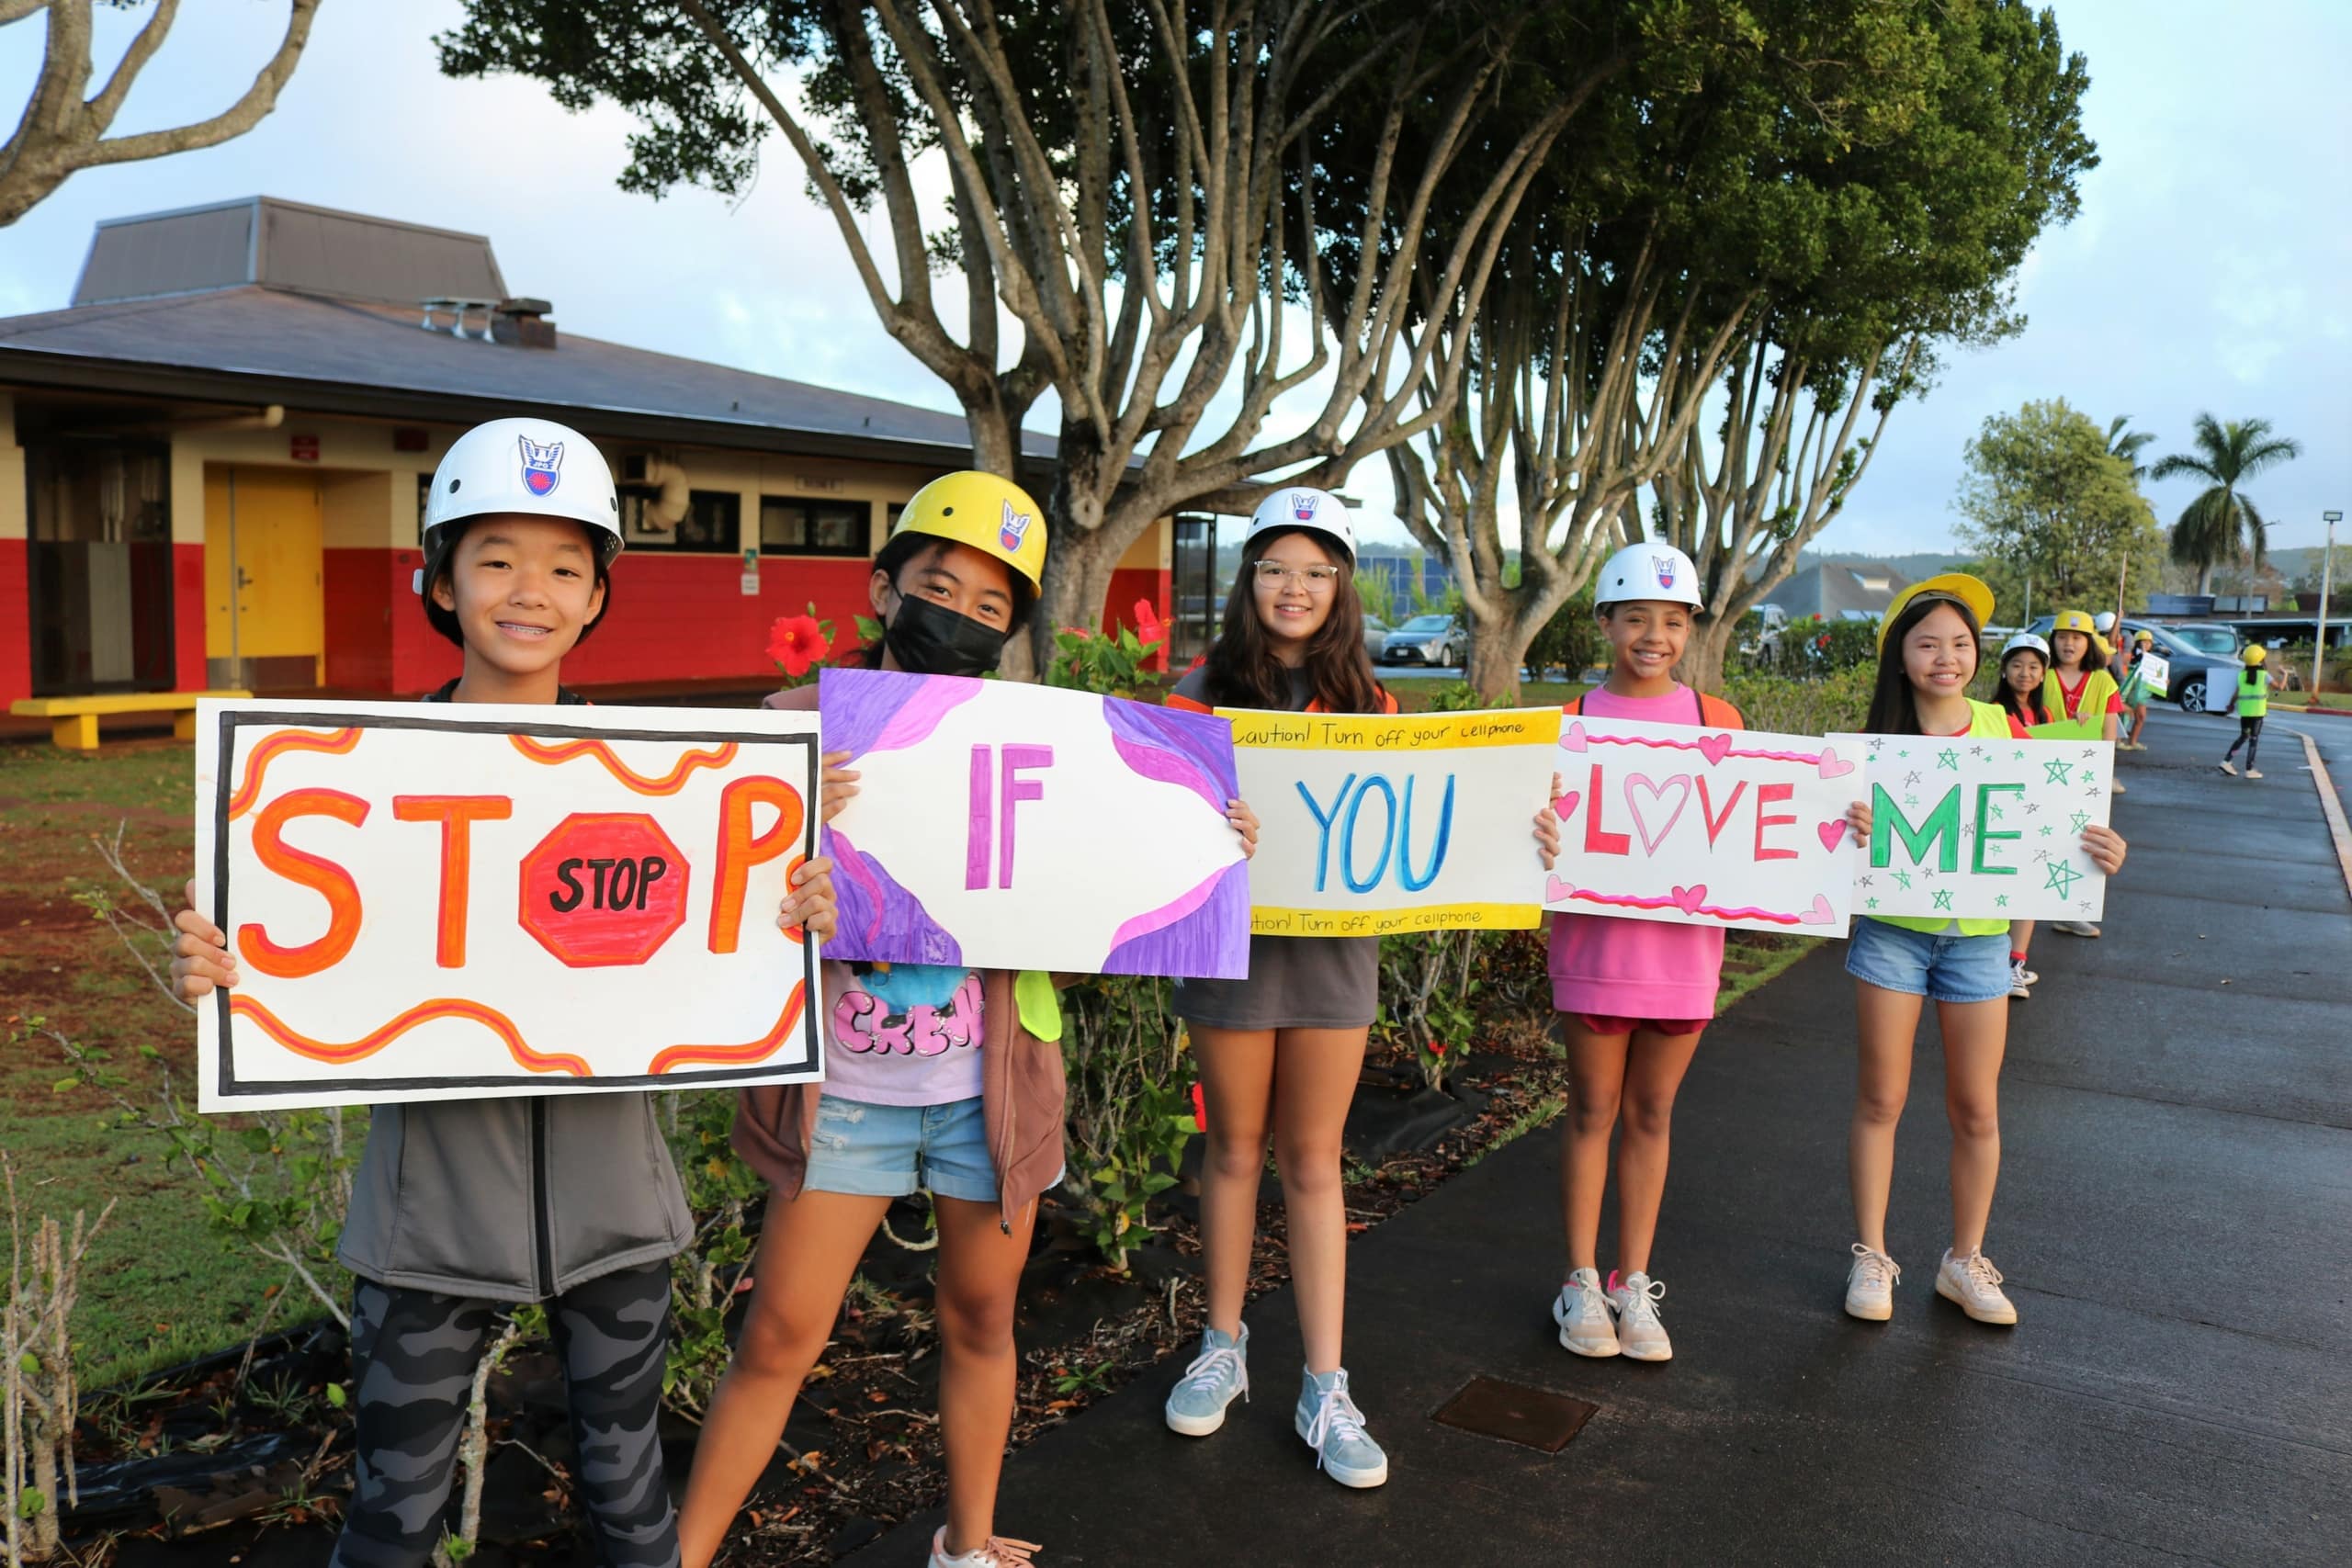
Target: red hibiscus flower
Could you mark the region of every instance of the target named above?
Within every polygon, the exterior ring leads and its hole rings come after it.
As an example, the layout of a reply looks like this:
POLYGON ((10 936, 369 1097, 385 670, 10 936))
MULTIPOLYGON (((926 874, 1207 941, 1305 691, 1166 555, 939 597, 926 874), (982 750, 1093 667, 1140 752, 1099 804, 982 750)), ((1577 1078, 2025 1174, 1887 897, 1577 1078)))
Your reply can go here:
POLYGON ((766 653, 789 676, 797 679, 806 674, 812 664, 825 657, 831 649, 822 628, 813 616, 803 615, 779 617, 772 624, 766 653))
POLYGON ((1148 649, 1166 640, 1167 628, 1158 616, 1149 600, 1138 600, 1133 607, 1136 628, 1138 637, 1148 649))
POLYGON ((1196 1129, 1204 1134, 1206 1130, 1206 1118, 1204 1088, 1197 1080, 1191 1088, 1191 1099, 1196 1129))

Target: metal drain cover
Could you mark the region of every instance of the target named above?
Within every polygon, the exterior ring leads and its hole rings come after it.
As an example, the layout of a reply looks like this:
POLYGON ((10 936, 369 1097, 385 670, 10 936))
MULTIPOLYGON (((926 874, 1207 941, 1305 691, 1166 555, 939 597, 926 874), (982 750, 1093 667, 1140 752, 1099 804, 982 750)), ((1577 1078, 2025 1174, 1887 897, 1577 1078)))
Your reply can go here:
POLYGON ((1591 1403, 1537 1388, 1483 1376, 1475 1378, 1433 1414, 1439 1423, 1555 1454, 1573 1439, 1599 1407, 1591 1403))

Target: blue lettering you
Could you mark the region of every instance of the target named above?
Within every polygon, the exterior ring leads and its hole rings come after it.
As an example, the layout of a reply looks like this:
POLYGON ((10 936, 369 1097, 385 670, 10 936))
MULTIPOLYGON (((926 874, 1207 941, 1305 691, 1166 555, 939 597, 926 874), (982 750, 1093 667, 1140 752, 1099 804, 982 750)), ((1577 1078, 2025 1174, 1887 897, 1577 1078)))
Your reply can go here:
POLYGON ((1381 773, 1362 777, 1351 772, 1341 783, 1328 807, 1315 798, 1302 780, 1294 784, 1317 824, 1319 836, 1315 885, 1317 893, 1326 891, 1331 861, 1332 829, 1340 829, 1341 876, 1350 892, 1360 895, 1371 892, 1386 874, 1393 859, 1398 883, 1408 891, 1419 893, 1431 886, 1442 872, 1449 848, 1456 784, 1454 774, 1447 776, 1437 829, 1424 865, 1417 874, 1412 863, 1412 820, 1416 777, 1407 776, 1401 804, 1396 787, 1381 773), (1376 790, 1384 809, 1378 835, 1378 853, 1368 871, 1359 875, 1357 845, 1365 800, 1376 790))

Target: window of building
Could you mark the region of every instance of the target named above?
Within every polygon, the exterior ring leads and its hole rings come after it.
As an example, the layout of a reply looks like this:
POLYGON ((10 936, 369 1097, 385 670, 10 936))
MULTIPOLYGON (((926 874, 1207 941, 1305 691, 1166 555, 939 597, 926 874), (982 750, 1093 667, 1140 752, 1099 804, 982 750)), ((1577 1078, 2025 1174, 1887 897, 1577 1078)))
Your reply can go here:
POLYGON ((871 554, 870 530, 871 508, 867 502, 765 496, 760 502, 760 547, 764 554, 828 555, 864 558, 871 554))
POLYGON ((648 529, 643 496, 623 495, 624 532, 628 548, 734 554, 740 548, 741 500, 738 492, 695 490, 690 492, 688 512, 673 530, 648 529))

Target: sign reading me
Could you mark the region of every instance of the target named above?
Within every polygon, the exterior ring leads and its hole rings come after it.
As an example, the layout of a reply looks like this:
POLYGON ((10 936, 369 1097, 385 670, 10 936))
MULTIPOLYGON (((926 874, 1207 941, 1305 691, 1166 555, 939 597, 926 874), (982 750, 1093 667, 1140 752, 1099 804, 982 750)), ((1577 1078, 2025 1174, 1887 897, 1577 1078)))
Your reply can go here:
POLYGON ((1532 833, 1550 784, 1561 710, 1544 708, 1407 716, 1363 716, 1218 709, 1218 717, 1230 720, 1241 792, 1261 821, 1259 847, 1250 868, 1253 932, 1279 936, 1356 936, 1454 928, 1525 929, 1540 923, 1543 867, 1532 833))
POLYGON ((791 871, 814 852, 819 752, 814 716, 765 712, 725 715, 607 707, 207 701, 199 705, 197 778, 198 901, 227 935, 243 980, 199 1010, 200 1111, 806 1079, 820 1076, 820 1043, 808 994, 815 944, 775 924, 791 871))

